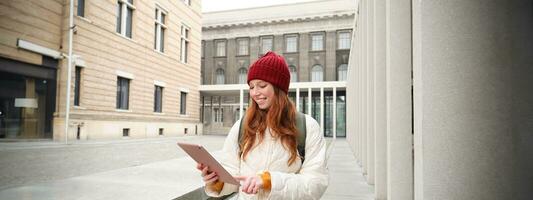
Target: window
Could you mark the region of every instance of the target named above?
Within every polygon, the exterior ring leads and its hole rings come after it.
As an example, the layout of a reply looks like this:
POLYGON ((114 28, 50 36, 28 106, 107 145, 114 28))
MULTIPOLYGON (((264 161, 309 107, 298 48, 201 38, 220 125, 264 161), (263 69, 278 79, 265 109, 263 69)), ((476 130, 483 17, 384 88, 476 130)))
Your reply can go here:
POLYGON ((237 47, 238 47, 237 51, 237 55, 248 55, 249 43, 248 45, 249 41, 247 38, 240 38, 242 39, 237 39, 237 47))
POLYGON ((223 108, 214 108, 215 116, 214 121, 217 122, 223 122, 223 108))
POLYGON ((117 82, 117 99, 116 108, 118 109, 122 109, 126 110, 128 109, 129 99, 129 90, 130 80, 126 78, 120 77, 118 77, 117 82))
POLYGON ((297 82, 298 78, 297 80, 298 77, 297 76, 297 70, 295 66, 294 65, 290 65, 289 67, 290 75, 290 82, 297 82))
POLYGON ((320 65, 314 65, 312 68, 312 77, 311 81, 314 82, 319 82, 323 81, 323 67, 320 65))
POLYGON ((191 4, 191 0, 182 0, 184 3, 190 6, 191 4))
POLYGON ((135 8, 133 5, 133 0, 120 0, 118 1, 117 12, 117 25, 116 32, 120 34, 129 38, 132 38, 132 17, 133 11, 135 8))
POLYGON ((216 70, 216 84, 225 84, 225 77, 224 70, 220 68, 216 70))
POLYGON ((80 96, 81 78, 81 72, 82 68, 78 66, 76 66, 75 71, 75 78, 74 83, 75 81, 74 96, 74 104, 75 106, 79 106, 80 104, 80 96))
POLYGON ((78 0, 77 3, 77 15, 81 17, 84 17, 85 5, 85 0, 78 0))
POLYGON ((261 52, 262 54, 266 54, 268 51, 272 51, 273 47, 273 38, 271 37, 262 37, 261 40, 261 52))
POLYGON ((342 64, 338 66, 337 71, 337 80, 340 81, 346 81, 347 77, 347 69, 348 65, 346 64, 342 64))
POLYGON ((181 62, 186 63, 187 63, 188 54, 189 48, 188 50, 189 44, 189 37, 190 29, 184 25, 182 25, 181 28, 181 48, 180 46, 181 51, 180 58, 181 62))
POLYGON ((205 56, 205 45, 206 45, 204 40, 202 40, 201 45, 202 45, 201 48, 201 57, 204 58, 205 56))
POLYGON ((180 92, 180 114, 185 115, 186 113, 186 107, 187 93, 185 92, 180 92))
POLYGON ((162 111, 162 101, 163 91, 163 87, 155 85, 154 100, 154 112, 157 112, 161 113, 162 111))
POLYGON ((324 35, 320 33, 316 33, 318 34, 312 34, 311 37, 311 42, 312 42, 311 46, 311 50, 314 51, 318 51, 323 50, 323 45, 324 35))
POLYGON ((226 42, 224 41, 216 41, 216 56, 218 57, 222 57, 226 56, 226 42))
POLYGON ((285 45, 286 47, 285 52, 297 52, 298 50, 298 39, 297 35, 289 35, 285 37, 285 45))
POLYGON ((164 129, 163 128, 159 128, 159 135, 163 135, 164 133, 164 129))
POLYGON ((167 13, 160 8, 156 7, 155 14, 155 20, 154 43, 154 49, 160 52, 164 52, 164 34, 167 27, 165 24, 165 20, 167 13))
POLYGON ((129 133, 130 129, 128 128, 123 128, 123 132, 122 130, 123 134, 123 137, 128 137, 129 135, 129 133))
POLYGON ((341 31, 343 32, 338 32, 338 41, 337 39, 338 45, 338 49, 350 49, 351 43, 350 39, 351 35, 349 31, 341 31))
POLYGON ((246 84, 247 82, 247 69, 243 67, 238 70, 238 83, 241 84, 246 84))

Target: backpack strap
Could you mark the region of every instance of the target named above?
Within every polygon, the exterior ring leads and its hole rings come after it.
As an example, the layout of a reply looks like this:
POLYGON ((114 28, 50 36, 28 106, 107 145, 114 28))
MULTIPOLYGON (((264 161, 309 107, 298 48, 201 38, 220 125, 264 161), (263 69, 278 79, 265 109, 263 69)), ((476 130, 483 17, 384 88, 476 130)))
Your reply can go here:
MULTIPOLYGON (((300 156, 302 163, 304 162, 305 158, 306 133, 306 121, 305 114, 304 114, 300 112, 296 112, 296 129, 298 130, 297 143, 297 150, 300 156)), ((245 114, 244 112, 242 119, 241 117, 238 136, 239 148, 241 143, 242 143, 242 137, 244 133, 243 124, 245 118, 245 114)), ((241 155, 243 151, 239 149, 239 155, 241 155)))
POLYGON ((243 115, 240 122, 238 137, 239 152, 238 156, 242 155, 242 151, 240 147, 240 146, 242 143, 242 136, 244 132, 243 125, 243 121, 244 123, 246 113, 243 113, 243 115))
POLYGON ((303 163, 305 159, 305 155, 306 135, 306 119, 304 114, 300 112, 297 112, 296 115, 296 127, 298 131, 297 142, 297 148, 298 152, 300 155, 302 163, 303 163))

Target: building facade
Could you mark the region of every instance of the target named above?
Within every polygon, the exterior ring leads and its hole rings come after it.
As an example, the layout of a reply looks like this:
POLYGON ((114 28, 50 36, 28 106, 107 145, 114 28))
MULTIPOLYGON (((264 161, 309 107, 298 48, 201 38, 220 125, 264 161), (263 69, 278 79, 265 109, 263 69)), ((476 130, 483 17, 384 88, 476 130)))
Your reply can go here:
MULTIPOLYGON (((204 13, 202 32, 202 86, 215 85, 221 85, 244 84, 243 88, 247 89, 246 82, 248 67, 266 52, 273 51, 284 56, 291 73, 291 85, 298 83, 302 88, 291 87, 289 95, 300 111, 311 115, 318 121, 322 115, 324 123, 324 134, 331 137, 333 133, 333 108, 337 107, 337 135, 345 136, 345 93, 343 88, 326 88, 322 91, 324 99, 321 104, 320 82, 345 82, 351 42, 355 2, 336 0, 334 1, 318 1, 233 10, 204 13), (315 89, 308 90, 304 82, 316 84, 315 89), (333 95, 337 93, 337 105, 333 106, 333 95), (325 108, 320 109, 323 103, 325 108), (343 6, 353 4, 354 6, 343 6), (312 98, 308 98, 310 93, 312 98)), ((206 86, 201 98, 203 114, 201 118, 204 124, 205 132, 209 134, 226 134, 231 126, 240 118, 240 111, 238 91, 223 93, 223 89, 218 92, 210 92, 206 86)), ((249 103, 246 90, 243 95, 244 110, 249 103)))
MULTIPOLYGON (((199 122, 199 105, 201 22, 200 1, 180 0, 176 1, 156 0, 145 1, 135 0, 125 0, 98 2, 94 1, 74 0, 74 34, 72 40, 73 63, 71 69, 70 118, 68 132, 68 140, 158 137, 200 133, 203 125, 199 122)), ((0 120, 0 138, 24 139, 29 138, 52 138, 56 140, 65 140, 66 95, 68 59, 69 1, 52 1, 4 1, 0 4, 7 13, 3 15, 0 29, 2 37, 0 48, 0 107, 2 114, 0 120)))

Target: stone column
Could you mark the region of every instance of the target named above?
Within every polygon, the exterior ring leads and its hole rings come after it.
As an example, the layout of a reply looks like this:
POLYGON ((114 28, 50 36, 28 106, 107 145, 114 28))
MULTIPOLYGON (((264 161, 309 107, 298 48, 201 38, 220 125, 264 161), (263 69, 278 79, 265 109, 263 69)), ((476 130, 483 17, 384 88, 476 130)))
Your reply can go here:
POLYGON ((361 117, 362 121, 361 126, 361 130, 363 137, 362 141, 363 143, 363 169, 365 177, 368 176, 368 152, 369 148, 367 127, 368 119, 367 117, 368 113, 367 109, 368 101, 368 76, 367 78, 368 70, 368 57, 369 51, 368 53, 369 45, 368 40, 369 36, 367 30, 369 26, 369 18, 368 1, 363 1, 362 3, 364 10, 363 14, 364 18, 362 21, 363 23, 363 27, 362 31, 364 39, 363 44, 363 59, 362 57, 363 62, 361 75, 362 77, 362 84, 361 99, 362 97, 361 110, 362 115, 361 117))
POLYGON ((386 50, 386 6, 385 1, 374 1, 374 54, 375 52, 374 63, 375 68, 373 76, 374 76, 374 118, 375 158, 375 196, 376 200, 385 200, 387 197, 387 131, 387 96, 386 61, 387 57, 386 50))
MULTIPOLYGON (((358 160, 360 165, 363 166, 363 137, 361 129, 362 117, 362 99, 361 95, 362 87, 362 78, 363 78, 362 74, 363 58, 364 54, 363 50, 364 38, 363 31, 361 31, 364 26, 363 20, 365 19, 363 15, 364 11, 360 9, 359 14, 358 23, 357 27, 359 38, 357 58, 357 62, 356 72, 357 76, 356 83, 357 84, 356 89, 356 100, 357 98, 356 107, 357 110, 356 115, 356 124, 355 128, 357 135, 358 160)), ((362 7, 363 3, 361 1, 359 7, 362 7)))
MULTIPOLYGON (((355 21, 352 34, 352 41, 349 61, 348 66, 346 90, 346 138, 356 159, 359 159, 358 154, 357 135, 355 127, 356 117, 356 88, 356 81, 357 77, 356 70, 358 60, 356 52, 358 53, 358 33, 356 23, 355 21)), ((356 22, 358 19, 358 14, 355 17, 356 22)))
POLYGON ((325 108, 324 103, 324 89, 322 86, 320 89, 320 118, 319 120, 321 128, 321 134, 324 135, 324 109, 325 111, 324 106, 325 108))
POLYGON ((312 88, 308 88, 308 113, 311 117, 312 115, 312 88))
POLYGON ((532 1, 484 0, 449 2, 413 1, 413 71, 414 75, 415 169, 415 199, 482 199, 486 200, 507 199, 532 199, 533 177, 531 172, 532 166, 522 165, 533 160, 531 151, 525 154, 524 148, 531 148, 533 142, 532 131, 533 118, 531 82, 533 57, 531 37, 532 33, 533 5, 532 1))
POLYGON ((370 1, 366 3, 368 12, 367 17, 367 30, 366 28, 367 38, 367 65, 366 64, 367 73, 365 74, 367 79, 366 84, 367 84, 366 91, 366 102, 365 106, 366 110, 366 122, 367 146, 367 180, 370 185, 374 185, 374 145, 375 147, 374 138, 374 97, 374 44, 374 29, 373 31, 374 17, 373 15, 374 11, 374 1, 370 1))
POLYGON ((296 88, 296 100, 295 104, 296 102, 296 107, 297 111, 302 112, 300 109, 300 88, 296 88))
POLYGON ((411 76, 412 62, 411 58, 412 54, 411 29, 411 0, 386 0, 387 16, 386 23, 387 53, 388 51, 386 68, 387 82, 387 141, 387 152, 388 198, 392 200, 409 200, 413 199, 413 161, 412 123, 411 76))
POLYGON ((244 93, 243 89, 240 89, 239 104, 239 119, 242 119, 243 115, 244 101, 244 93))
POLYGON ((210 127, 212 128, 212 126, 214 123, 214 107, 213 103, 214 99, 214 96, 210 96, 210 111, 209 118, 208 122, 210 127))
POLYGON ((337 105, 336 107, 337 99, 337 88, 335 87, 331 88, 333 89, 333 114, 332 112, 333 120, 333 127, 332 125, 333 133, 333 138, 335 141, 337 132, 336 130, 337 128, 336 122, 337 124, 337 105))

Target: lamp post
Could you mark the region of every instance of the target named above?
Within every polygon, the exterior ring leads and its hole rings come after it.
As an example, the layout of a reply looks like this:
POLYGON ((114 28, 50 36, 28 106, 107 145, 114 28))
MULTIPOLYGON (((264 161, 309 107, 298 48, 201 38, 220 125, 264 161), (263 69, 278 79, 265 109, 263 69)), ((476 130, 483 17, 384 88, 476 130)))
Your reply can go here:
POLYGON ((73 0, 70 0, 69 11, 69 21, 68 32, 69 30, 68 37, 68 46, 67 73, 66 100, 65 121, 65 144, 68 144, 68 136, 69 120, 70 102, 71 80, 71 71, 73 59, 72 52, 72 47, 73 27, 74 27, 73 22, 73 8, 74 8, 73 4, 73 0))

